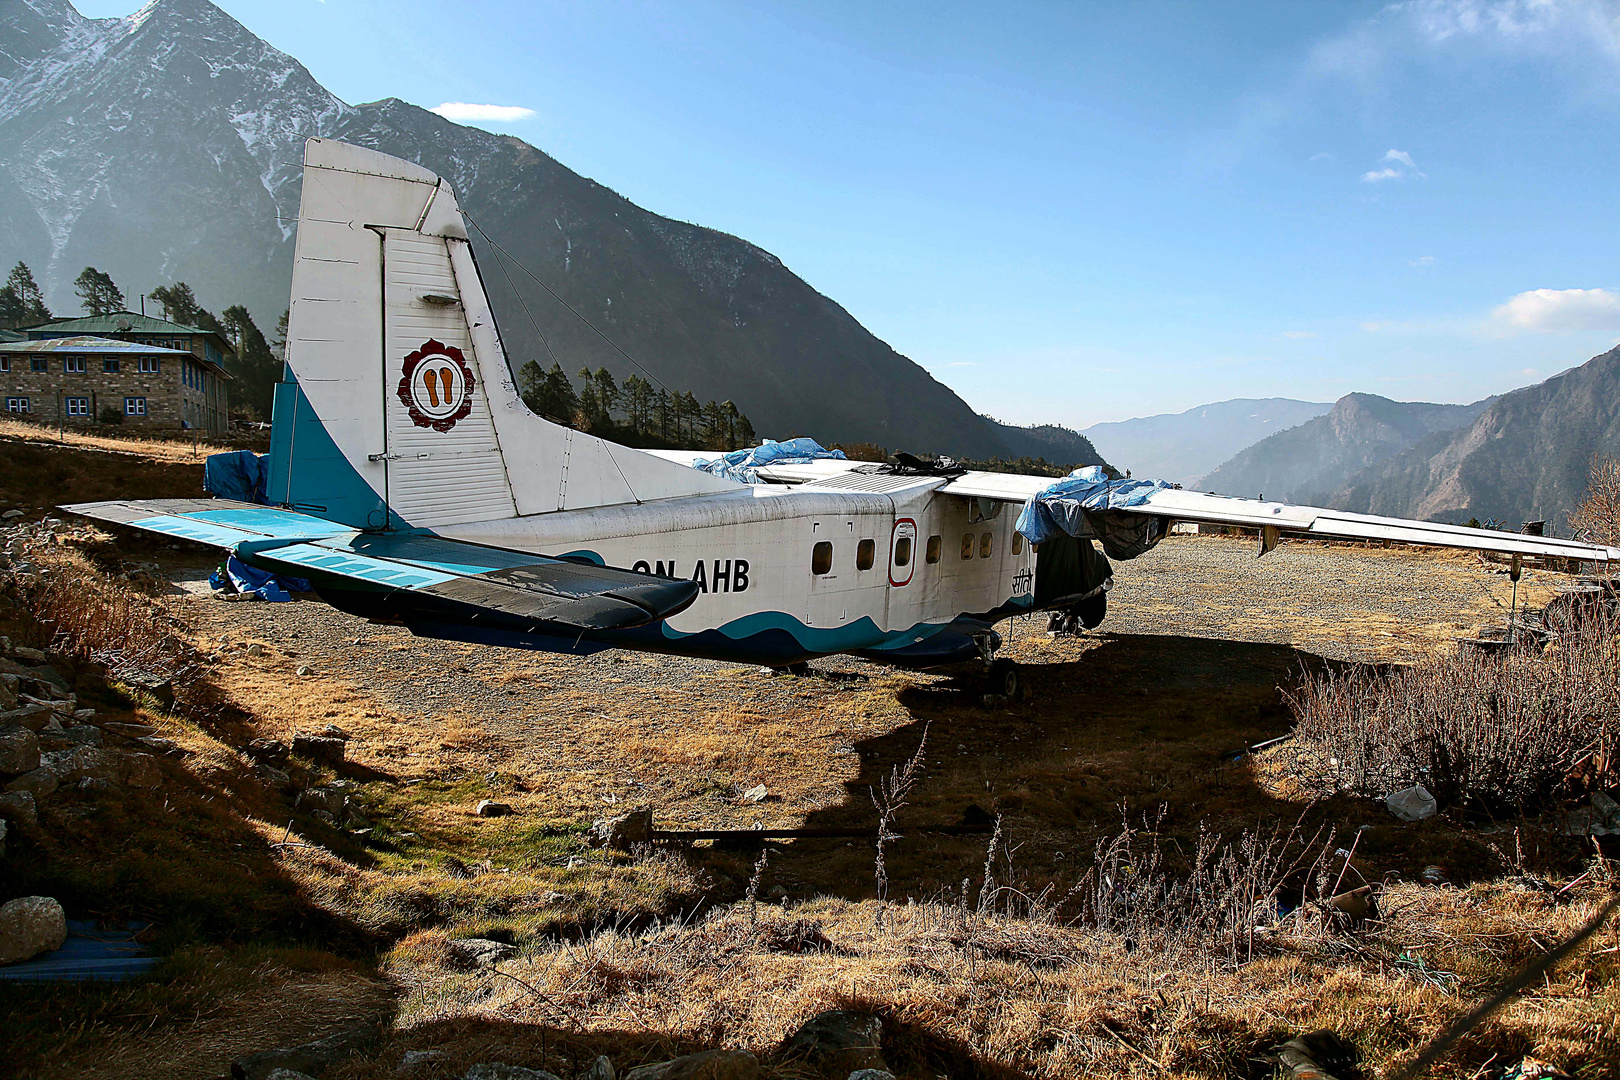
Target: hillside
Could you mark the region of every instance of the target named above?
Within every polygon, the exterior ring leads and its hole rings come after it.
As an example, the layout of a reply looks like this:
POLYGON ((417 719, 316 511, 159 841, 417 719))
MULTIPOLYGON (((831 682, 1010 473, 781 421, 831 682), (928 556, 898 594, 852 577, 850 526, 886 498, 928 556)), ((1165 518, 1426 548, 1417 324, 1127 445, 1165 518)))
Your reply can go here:
MULTIPOLYGON (((769 436, 811 434, 825 442, 864 440, 894 448, 978 457, 1040 455, 1048 443, 980 417, 955 393, 867 331, 848 312, 788 270, 775 256, 739 238, 648 212, 518 139, 458 125, 397 99, 352 107, 329 92, 297 61, 260 40, 207 0, 156 0, 128 18, 85 19, 65 0, 11 0, 0 9, 0 266, 28 261, 58 312, 76 309, 70 282, 85 265, 96 265, 133 293, 179 279, 191 283, 205 307, 245 303, 261 326, 271 327, 287 304, 303 137, 322 134, 417 161, 451 180, 468 214, 522 266, 541 278, 665 383, 705 399, 732 400, 769 436)), ((557 357, 568 371, 605 366, 621 378, 637 370, 475 236, 491 297, 514 365, 557 357)))
POLYGON ((1620 351, 1619 347, 1552 378, 1494 399, 1472 423, 1456 431, 1432 434, 1399 455, 1357 473, 1332 495, 1329 506, 1360 512, 1436 520, 1497 519, 1513 522, 1546 518, 1559 530, 1566 525, 1564 517, 1584 493, 1588 466, 1594 454, 1620 455, 1620 351))
POLYGON ((1266 438, 1244 450, 1197 482, 1197 489, 1248 497, 1264 494, 1271 498, 1304 503, 1318 501, 1340 488, 1359 470, 1390 458, 1432 434, 1453 431, 1471 422, 1490 404, 1489 400, 1465 406, 1395 401, 1375 395, 1352 393, 1337 401, 1328 413, 1266 438))
POLYGON ((1162 414, 1094 425, 1080 431, 1117 467, 1130 469, 1135 476, 1163 478, 1189 486, 1236 453, 1278 431, 1290 428, 1327 412, 1330 405, 1283 398, 1235 399, 1204 405, 1175 414, 1162 414))

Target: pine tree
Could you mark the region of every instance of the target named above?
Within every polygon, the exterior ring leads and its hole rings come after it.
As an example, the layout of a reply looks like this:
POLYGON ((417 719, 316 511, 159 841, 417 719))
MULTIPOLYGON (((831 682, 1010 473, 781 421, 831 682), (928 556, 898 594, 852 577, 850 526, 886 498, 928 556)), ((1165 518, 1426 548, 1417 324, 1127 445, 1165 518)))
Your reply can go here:
POLYGON ((658 428, 658 434, 661 441, 668 443, 675 441, 672 437, 671 430, 671 419, 672 413, 671 396, 667 388, 661 388, 658 392, 655 406, 658 428))
POLYGON ((726 448, 726 418, 724 409, 712 399, 701 409, 703 447, 711 450, 726 448))
POLYGON ((737 449, 748 448, 758 445, 759 440, 751 423, 745 414, 739 416, 737 423, 737 449))
POLYGON ((267 420, 272 416, 275 384, 280 380, 281 364, 244 305, 234 305, 223 312, 223 326, 237 353, 227 363, 227 369, 236 381, 231 392, 235 405, 256 419, 267 420))
POLYGON ((5 285, 0 288, 0 328, 9 329, 34 325, 50 321, 53 316, 44 303, 43 296, 28 266, 20 261, 12 270, 5 285))
POLYGON ((702 407, 691 390, 689 390, 678 396, 676 413, 678 434, 682 442, 695 447, 698 443, 698 427, 702 414, 702 407))
POLYGON ((290 309, 284 309, 276 328, 276 337, 271 343, 272 350, 278 361, 285 363, 290 309))
POLYGON ((217 318, 198 303, 190 286, 181 280, 172 285, 155 288, 148 295, 163 306, 168 321, 220 334, 225 337, 229 336, 225 328, 217 318))
POLYGON ((83 310, 90 316, 102 316, 125 310, 126 302, 123 293, 109 275, 88 265, 74 281, 75 293, 80 298, 83 310))

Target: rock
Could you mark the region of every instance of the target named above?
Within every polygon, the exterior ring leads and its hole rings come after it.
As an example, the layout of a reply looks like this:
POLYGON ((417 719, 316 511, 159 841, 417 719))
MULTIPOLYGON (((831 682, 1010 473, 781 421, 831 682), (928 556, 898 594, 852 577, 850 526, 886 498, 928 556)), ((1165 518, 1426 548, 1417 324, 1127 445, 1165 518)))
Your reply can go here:
POLYGON ((463 964, 473 967, 490 966, 517 954, 518 949, 513 945, 485 938, 467 938, 463 939, 452 939, 448 945, 452 956, 463 964))
POLYGON ((46 659, 46 655, 42 650, 24 646, 13 646, 10 651, 16 657, 21 660, 25 660, 35 664, 42 664, 46 659))
POLYGON ((117 782, 120 778, 119 762, 113 753, 95 747, 79 746, 74 748, 42 755, 41 768, 48 768, 55 773, 60 782, 66 783, 88 778, 117 782))
POLYGON ((464 1075, 464 1080, 560 1080, 553 1074, 543 1070, 533 1069, 497 1063, 484 1063, 471 1066, 464 1075))
POLYGON ((847 1080, 896 1080, 895 1075, 883 1069, 862 1069, 851 1072, 847 1080))
POLYGON ((27 790, 17 790, 0 794, 0 816, 31 827, 37 825, 37 805, 33 794, 27 790))
POLYGON ((273 786, 284 789, 290 787, 293 782, 289 774, 268 764, 260 764, 254 769, 262 781, 273 786))
POLYGON ((775 1058, 781 1061, 804 1061, 830 1076, 845 1076, 856 1070, 888 1070, 881 1053, 882 1021, 874 1015, 844 1010, 832 1010, 817 1015, 803 1025, 779 1047, 775 1058))
POLYGON ((1386 797, 1385 803, 1390 812, 1403 821, 1413 822, 1423 820, 1437 814, 1438 805, 1433 795, 1421 785, 1415 785, 1406 789, 1392 793, 1386 797))
POLYGON ((299 676, 306 676, 310 674, 311 668, 307 665, 300 665, 296 670, 296 674, 299 676))
POLYGON ((257 762, 278 766, 284 765, 290 753, 289 748, 279 740, 265 738, 253 739, 242 751, 249 758, 257 762))
POLYGON ((301 793, 298 800, 299 805, 304 805, 326 813, 338 820, 347 814, 349 803, 348 796, 343 788, 335 784, 324 784, 308 788, 301 793))
POLYGON ((321 733, 324 737, 347 741, 351 738, 343 729, 334 724, 327 723, 324 727, 321 733))
POLYGON ((101 729, 93 725, 83 724, 73 724, 65 727, 62 736, 72 742, 85 746, 100 747, 103 743, 103 733, 101 729))
POLYGON ((5 786, 8 793, 23 792, 29 794, 36 804, 52 794, 60 785, 60 781, 54 771, 48 768, 41 767, 14 779, 5 786))
POLYGON ((257 642, 248 644, 246 651, 247 655, 254 657, 258 657, 263 655, 265 650, 263 645, 257 642))
POLYGON ((711 1050, 659 1063, 640 1066, 624 1074, 623 1080, 755 1080, 760 1074, 758 1062, 753 1054, 739 1051, 711 1050))
POLYGON ((596 846, 609 847, 621 850, 629 850, 633 847, 650 843, 651 838, 652 814, 650 810, 639 810, 621 816, 597 820, 592 827, 592 841, 596 846))
POLYGON ((17 708, 0 712, 0 726, 17 725, 38 732, 53 718, 54 710, 48 705, 33 704, 20 706, 17 708))
POLYGON ((101 726, 105 731, 131 738, 138 739, 152 736, 156 734, 157 728, 144 724, 113 721, 106 721, 101 726))
POLYGON ((9 830, 9 825, 4 819, 0 819, 0 857, 4 857, 6 850, 6 841, 9 830))
POLYGON ((155 753, 165 756, 174 757, 191 757, 193 753, 171 740, 156 736, 147 736, 136 740, 142 745, 155 753))
POLYGON ((60 948, 66 939, 67 933, 65 914, 57 901, 48 897, 32 896, 11 900, 0 907, 0 963, 8 964, 30 959, 39 954, 60 948))
POLYGON ((231 1062, 230 1071, 233 1080, 269 1080, 278 1070, 318 1075, 338 1062, 373 1045, 379 1035, 376 1026, 368 1024, 349 1029, 332 1036, 296 1047, 263 1051, 235 1059, 231 1062))
POLYGON ((336 767, 344 763, 346 744, 344 740, 330 737, 298 734, 293 737, 292 754, 318 763, 336 767))
POLYGON ((765 785, 761 784, 747 790, 742 797, 744 801, 751 803, 758 803, 764 801, 767 796, 767 789, 765 785))
POLYGON ((154 789, 162 785, 163 777, 156 759, 153 755, 141 753, 118 754, 120 781, 132 787, 147 789, 154 789))
POLYGON ((514 810, 509 804, 487 799, 478 801, 475 810, 476 815, 480 817, 494 817, 510 815, 514 810))
POLYGON ((295 1070, 283 1068, 276 1068, 267 1073, 266 1080, 316 1080, 310 1074, 295 1070))
POLYGON ((25 512, 19 509, 10 509, 0 515, 0 519, 11 520, 25 516, 25 512))
POLYGON ((615 1070, 610 1060, 605 1056, 598 1056, 589 1069, 582 1074, 580 1080, 616 1080, 615 1070))
POLYGON ((35 733, 21 726, 0 731, 0 774, 21 774, 31 772, 40 766, 40 752, 39 741, 35 733))

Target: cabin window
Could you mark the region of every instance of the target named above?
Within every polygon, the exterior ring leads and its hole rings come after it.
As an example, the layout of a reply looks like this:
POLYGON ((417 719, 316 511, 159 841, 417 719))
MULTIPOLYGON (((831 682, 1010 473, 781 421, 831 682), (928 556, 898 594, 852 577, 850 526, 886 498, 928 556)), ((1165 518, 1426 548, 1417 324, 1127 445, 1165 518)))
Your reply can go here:
POLYGON ((139 359, 139 371, 142 373, 158 373, 159 369, 160 358, 155 356, 144 356, 139 359))
POLYGON ((65 398, 66 415, 72 417, 85 417, 89 416, 90 401, 87 396, 70 396, 65 398))
POLYGON ((869 538, 860 540, 857 547, 856 565, 858 570, 864 571, 869 570, 873 567, 875 560, 875 540, 869 538))
POLYGON ((907 536, 903 536, 896 539, 894 551, 894 567, 902 567, 909 565, 912 555, 913 538, 907 536))
POLYGON ((31 371, 36 372, 44 372, 48 371, 48 358, 44 356, 33 356, 31 359, 31 371))
POLYGON ((814 544, 812 558, 812 574, 818 576, 828 574, 832 568, 833 556, 833 546, 831 542, 824 541, 814 544))
POLYGON ((925 551, 925 556, 927 564, 934 564, 940 562, 942 550, 942 537, 936 533, 928 538, 925 551))
POLYGON ((81 355, 71 355, 63 357, 64 373, 77 374, 82 374, 86 372, 86 357, 81 355))
POLYGON ((26 397, 7 397, 6 402, 7 411, 11 413, 26 413, 30 411, 29 399, 26 397))
POLYGON ((118 357, 114 356, 104 355, 102 358, 102 371, 105 373, 118 373, 120 369, 120 361, 118 357))
POLYGON ((145 397, 124 397, 124 413, 128 416, 147 416, 147 401, 145 397))
POLYGON ((11 361, 9 355, 0 355, 0 373, 9 373, 11 370, 11 361))
POLYGON ((986 532, 981 535, 979 545, 979 558, 989 558, 992 552, 993 542, 993 533, 986 532))
POLYGON ((1023 539, 1022 534, 1015 531, 1013 539, 1013 554, 1016 556, 1021 554, 1023 549, 1023 539))
POLYGON ((967 560, 973 557, 975 538, 972 533, 966 533, 962 539, 961 556, 962 560, 967 560))

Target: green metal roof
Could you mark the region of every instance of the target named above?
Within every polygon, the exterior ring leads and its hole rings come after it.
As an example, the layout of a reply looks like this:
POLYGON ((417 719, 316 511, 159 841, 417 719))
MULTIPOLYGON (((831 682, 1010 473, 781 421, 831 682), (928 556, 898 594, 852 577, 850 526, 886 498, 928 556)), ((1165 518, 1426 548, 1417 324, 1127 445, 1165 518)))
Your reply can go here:
POLYGON ((29 334, 75 335, 88 334, 102 335, 116 333, 155 334, 192 334, 212 337, 223 350, 234 355, 234 347, 226 338, 215 332, 137 313, 124 311, 98 316, 88 316, 51 322, 26 328, 29 334))
POLYGON ((196 356, 188 350, 164 348, 91 335, 77 335, 28 341, 0 342, 0 355, 62 354, 79 353, 130 356, 152 355, 186 357, 207 368, 223 379, 235 378, 217 363, 196 356))
POLYGON ((15 330, 4 329, 0 329, 0 343, 23 341, 28 340, 26 334, 20 332, 15 330))

